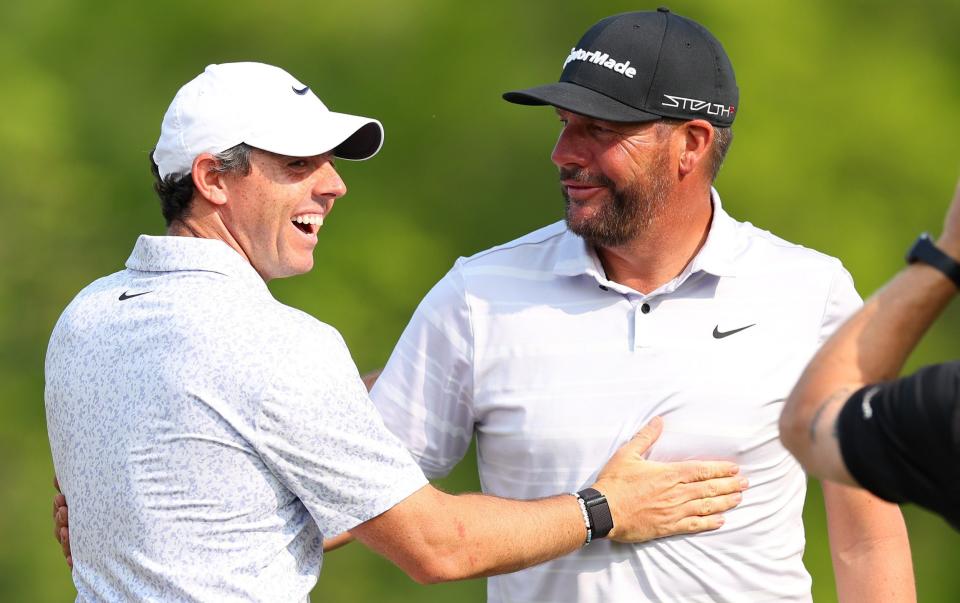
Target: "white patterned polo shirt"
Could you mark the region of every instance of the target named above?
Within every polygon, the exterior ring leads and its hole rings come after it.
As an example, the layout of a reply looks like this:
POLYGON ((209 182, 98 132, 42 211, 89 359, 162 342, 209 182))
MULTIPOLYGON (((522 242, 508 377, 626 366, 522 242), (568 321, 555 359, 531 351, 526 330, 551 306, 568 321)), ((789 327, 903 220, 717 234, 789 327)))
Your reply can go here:
POLYGON ((70 504, 71 537, 78 601, 306 601, 321 567, 323 537, 338 534, 380 514, 427 483, 408 452, 385 427, 371 403, 344 342, 337 330, 275 300, 252 266, 224 242, 206 239, 140 236, 124 270, 91 283, 71 303, 57 322, 47 351, 45 400, 50 441, 57 475, 70 504))

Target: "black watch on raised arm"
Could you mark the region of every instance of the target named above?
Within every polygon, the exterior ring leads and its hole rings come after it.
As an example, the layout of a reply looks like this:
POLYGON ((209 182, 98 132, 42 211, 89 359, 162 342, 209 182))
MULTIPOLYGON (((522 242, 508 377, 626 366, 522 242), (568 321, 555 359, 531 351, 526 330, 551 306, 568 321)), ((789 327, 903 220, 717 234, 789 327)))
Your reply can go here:
POLYGON ((922 233, 917 239, 907 253, 906 258, 907 263, 912 264, 918 262, 922 262, 937 269, 950 279, 960 289, 960 264, 936 246, 928 233, 922 233))

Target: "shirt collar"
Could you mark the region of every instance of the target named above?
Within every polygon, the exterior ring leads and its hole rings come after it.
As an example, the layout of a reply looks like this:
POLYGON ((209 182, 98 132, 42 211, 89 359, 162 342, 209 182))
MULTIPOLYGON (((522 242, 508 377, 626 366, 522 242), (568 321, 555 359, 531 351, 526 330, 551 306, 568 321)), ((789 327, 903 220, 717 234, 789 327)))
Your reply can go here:
POLYGON ((713 207, 713 215, 711 225, 705 242, 688 266, 691 273, 702 271, 718 276, 736 276, 736 269, 738 264, 735 260, 740 244, 738 236, 738 223, 723 210, 718 192, 711 186, 711 200, 713 207))
MULTIPOLYGON (((735 276, 737 264, 734 260, 739 246, 737 237, 738 223, 723 210, 718 192, 711 186, 711 200, 713 208, 713 215, 706 241, 692 260, 675 281, 681 281, 698 272, 705 272, 718 276, 735 276)), ((607 283, 602 265, 594 249, 588 245, 581 237, 567 230, 560 243, 554 269, 555 274, 563 276, 590 275, 603 284, 607 283)))
POLYGON ((239 279, 248 285, 267 290, 266 284, 250 263, 232 248, 221 240, 178 236, 158 236, 140 235, 131 254, 126 263, 128 269, 147 272, 200 271, 212 272, 239 279))

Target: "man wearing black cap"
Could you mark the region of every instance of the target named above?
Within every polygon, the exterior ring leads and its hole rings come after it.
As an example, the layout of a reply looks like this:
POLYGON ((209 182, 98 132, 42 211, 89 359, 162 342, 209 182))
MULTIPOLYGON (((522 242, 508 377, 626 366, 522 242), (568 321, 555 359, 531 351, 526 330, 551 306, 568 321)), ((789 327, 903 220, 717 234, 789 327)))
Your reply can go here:
MULTIPOLYGON (((739 104, 733 69, 720 43, 702 26, 664 10, 616 15, 596 23, 564 56, 560 82, 505 94, 510 103, 553 106, 563 127, 553 152, 566 205, 566 220, 458 262, 422 301, 371 394, 379 410, 430 478, 443 475, 459 461, 476 433, 481 481, 486 493, 532 499, 559 489, 578 493, 594 531, 593 543, 571 555, 518 573, 489 579, 489 601, 810 601, 810 578, 803 565, 802 509, 806 480, 798 463, 779 443, 777 423, 784 398, 818 345, 861 303, 840 261, 789 243, 727 215, 712 184, 729 145, 739 104), (751 483, 741 505, 727 513, 722 528, 696 535, 681 535, 665 515, 666 506, 650 505, 649 520, 659 538, 630 547, 603 540, 602 503, 586 490, 597 465, 652 416, 663 416, 664 430, 648 458, 666 462, 712 458, 738 461, 751 483)), ((898 509, 859 491, 824 485, 840 598, 849 601, 913 600, 912 573, 904 525, 898 509)), ((711 516, 710 505, 676 498, 671 505, 695 505, 701 515, 711 516)))
POLYGON ((897 378, 910 352, 960 289, 960 184, 948 209, 942 234, 935 244, 928 234, 921 235, 907 253, 908 266, 877 293, 819 349, 787 401, 781 419, 782 441, 812 475, 865 488, 889 501, 917 503, 943 516, 955 529, 960 530, 960 362, 954 361, 925 367, 910 376, 897 378))

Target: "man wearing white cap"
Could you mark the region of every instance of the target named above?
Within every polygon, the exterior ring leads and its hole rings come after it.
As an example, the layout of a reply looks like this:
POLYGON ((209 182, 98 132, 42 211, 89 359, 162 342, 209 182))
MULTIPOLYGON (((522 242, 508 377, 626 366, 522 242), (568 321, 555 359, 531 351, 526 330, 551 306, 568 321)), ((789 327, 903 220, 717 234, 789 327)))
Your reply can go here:
POLYGON ((721 513, 738 503, 745 484, 733 462, 691 462, 677 466, 669 480, 641 455, 660 432, 656 418, 616 454, 590 485, 600 498, 590 506, 569 494, 522 502, 477 495, 452 496, 433 489, 402 444, 388 432, 373 407, 343 341, 335 329, 273 299, 265 281, 310 271, 319 227, 346 189, 334 167, 334 158, 367 159, 380 149, 383 131, 377 120, 330 112, 307 86, 279 68, 253 63, 213 65, 182 88, 167 111, 153 158, 168 236, 140 236, 124 270, 91 283, 66 308, 51 336, 45 367, 47 423, 56 472, 71 504, 73 575, 80 601, 305 601, 320 569, 324 536, 348 531, 419 581, 430 582, 513 571, 568 553, 595 536, 632 543, 657 536, 642 507, 683 497, 691 504, 663 515, 673 531, 694 532, 719 527, 721 513), (602 531, 587 518, 605 511, 602 531))

